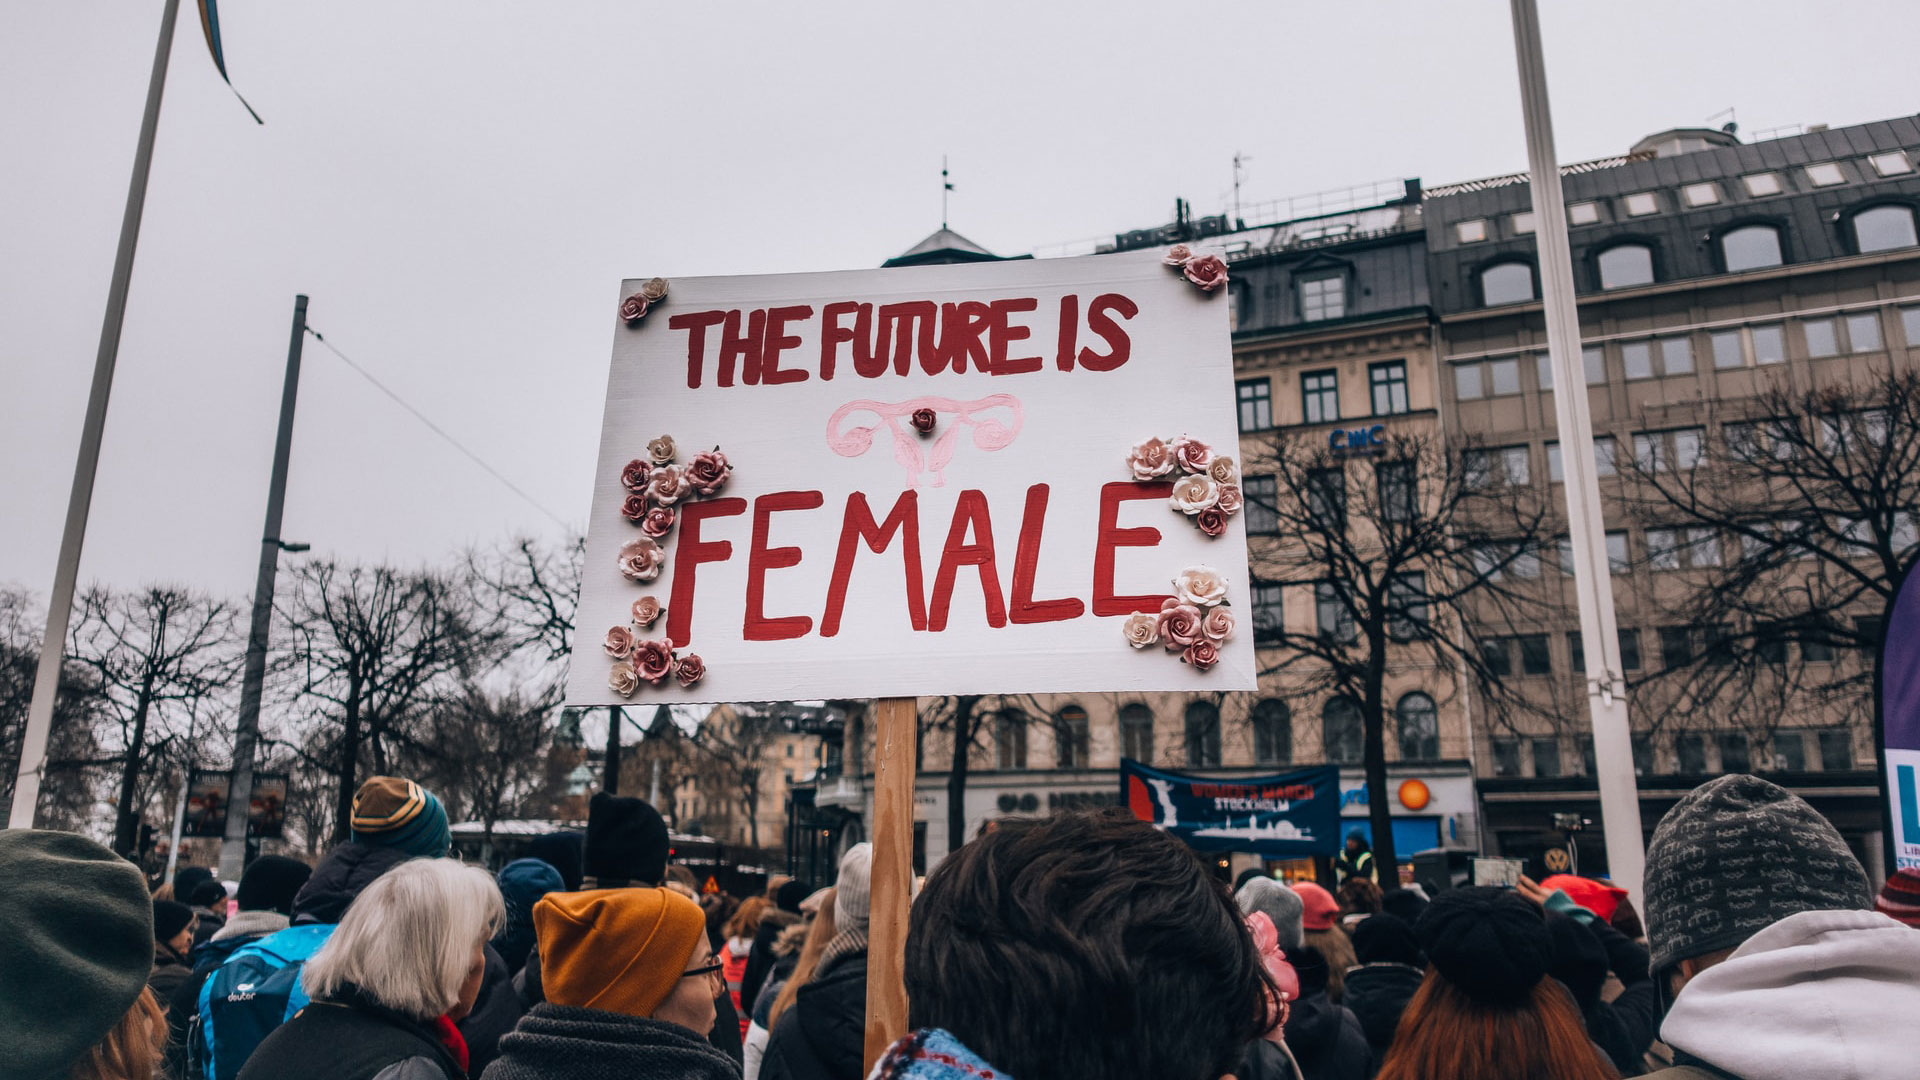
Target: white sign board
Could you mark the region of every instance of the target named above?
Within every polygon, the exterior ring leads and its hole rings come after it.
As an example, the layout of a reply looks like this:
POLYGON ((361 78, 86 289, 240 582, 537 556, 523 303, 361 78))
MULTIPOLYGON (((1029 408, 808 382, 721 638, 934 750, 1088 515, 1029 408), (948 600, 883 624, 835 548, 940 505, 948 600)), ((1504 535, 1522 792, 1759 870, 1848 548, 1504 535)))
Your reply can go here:
MULTIPOLYGON (((1178 481, 1188 510, 1224 493, 1221 508, 1236 510, 1239 480, 1232 461, 1201 465, 1206 449, 1238 459, 1226 290, 1203 291, 1154 253, 814 274, 676 279, 649 306, 627 300, 617 321, 568 696, 576 706, 987 693, 1254 689, 1257 684, 1242 516, 1186 513, 1168 497, 1178 481), (1129 647, 1129 613, 1160 613, 1183 569, 1213 568, 1228 590, 1193 605, 1211 636, 1178 619, 1151 645, 1129 647), (1143 482, 1129 463, 1136 442, 1190 436, 1184 463, 1143 482), (659 436, 671 436, 674 476, 662 479, 664 453, 659 436), (730 470, 695 455, 718 447, 730 470)), ((624 283, 623 298, 649 289, 638 279, 624 283)))

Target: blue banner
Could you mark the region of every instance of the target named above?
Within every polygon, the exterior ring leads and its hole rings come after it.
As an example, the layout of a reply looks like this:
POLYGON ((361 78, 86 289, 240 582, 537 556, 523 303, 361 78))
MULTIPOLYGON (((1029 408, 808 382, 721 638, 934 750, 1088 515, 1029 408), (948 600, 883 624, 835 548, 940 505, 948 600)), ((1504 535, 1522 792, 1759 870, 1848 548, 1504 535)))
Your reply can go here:
POLYGON ((1190 776, 1153 769, 1131 759, 1121 759, 1121 795, 1136 817, 1156 825, 1198 850, 1248 852, 1275 859, 1334 854, 1341 848, 1339 771, 1332 765, 1263 777, 1223 779, 1190 776))

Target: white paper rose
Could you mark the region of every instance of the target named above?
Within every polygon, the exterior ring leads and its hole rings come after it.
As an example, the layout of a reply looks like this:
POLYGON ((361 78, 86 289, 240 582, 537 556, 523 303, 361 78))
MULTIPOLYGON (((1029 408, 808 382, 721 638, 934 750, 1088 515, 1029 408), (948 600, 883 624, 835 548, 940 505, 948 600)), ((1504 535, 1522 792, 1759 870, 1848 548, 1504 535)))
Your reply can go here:
POLYGON ((1137 650, 1157 643, 1159 617, 1153 613, 1136 612, 1128 617, 1123 624, 1123 632, 1129 644, 1137 650))
POLYGON ((1218 485, 1208 476, 1201 474, 1186 475, 1175 482, 1169 500, 1171 508, 1188 515, 1195 515, 1217 503, 1219 495, 1218 485))
POLYGON ((632 664, 627 662, 613 664, 609 672, 608 685, 611 690, 624 697, 630 697, 636 692, 639 679, 638 673, 632 664))
POLYGON ((617 561, 618 567, 623 576, 634 581, 651 581, 658 577, 666 561, 666 553, 654 540, 643 537, 630 542, 620 549, 617 561))
POLYGON ((1199 607, 1214 607, 1226 599, 1228 588, 1226 577, 1212 567, 1198 565, 1183 569, 1173 580, 1174 594, 1181 602, 1199 607))
POLYGON ((1216 483, 1221 485, 1234 484, 1238 482, 1238 471, 1234 458, 1224 455, 1215 455, 1208 467, 1208 474, 1216 483))

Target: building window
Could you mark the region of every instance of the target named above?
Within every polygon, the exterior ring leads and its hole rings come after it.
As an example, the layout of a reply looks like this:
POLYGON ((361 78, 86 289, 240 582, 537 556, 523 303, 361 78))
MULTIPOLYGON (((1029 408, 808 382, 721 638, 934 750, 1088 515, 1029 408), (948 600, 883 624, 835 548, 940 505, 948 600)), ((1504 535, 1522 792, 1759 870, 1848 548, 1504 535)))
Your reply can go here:
POLYGON ((1763 365, 1783 363, 1786 359, 1784 326, 1777 324, 1762 326, 1755 326, 1748 329, 1755 363, 1763 365))
POLYGON ((1640 192, 1627 195, 1625 199, 1625 208, 1627 216, 1634 217, 1652 215, 1659 211, 1658 201, 1654 192, 1640 192))
POLYGON ((1455 227, 1457 241, 1461 244, 1483 242, 1487 237, 1487 222, 1483 219, 1473 219, 1457 223, 1455 227))
POLYGON ((1534 300, 1535 292, 1532 266, 1527 263, 1510 261, 1493 265, 1480 272, 1480 279, 1483 305, 1488 307, 1534 300))
POLYGON ((1748 196, 1757 198, 1779 194, 1782 189, 1778 175, 1771 172, 1743 175, 1742 182, 1748 196))
POLYGON ((1380 416, 1406 413, 1410 410, 1406 365, 1404 361, 1393 361, 1370 365, 1369 374, 1373 415, 1380 416))
POLYGON ((1853 753, 1851 733, 1842 729, 1841 731, 1820 731, 1817 737, 1822 771, 1847 771, 1853 768, 1853 753))
POLYGON ((1868 162, 1878 175, 1883 177, 1911 173, 1914 168, 1904 151, 1897 150, 1889 152, 1869 155, 1868 162))
POLYGON ((1690 339, 1686 337, 1666 337, 1657 340, 1664 374, 1668 377, 1693 373, 1694 367, 1690 339))
POLYGON ((997 717, 995 734, 996 740, 996 767, 1002 770, 1027 769, 1027 726, 1023 716, 1012 712, 1003 712, 997 717))
POLYGON ((1279 528, 1277 481, 1273 475, 1242 475, 1243 508, 1246 515, 1245 529, 1249 535, 1271 536, 1278 534, 1279 528))
POLYGON ((1336 583, 1323 581, 1315 584, 1316 624, 1320 635, 1335 642, 1348 643, 1356 640, 1356 629, 1353 614, 1336 583))
POLYGON ((1478 643, 1482 665, 1488 674, 1498 680, 1512 675, 1511 650, 1510 639, 1501 637, 1482 638, 1478 643))
POLYGON ((1845 176, 1839 164, 1835 162, 1826 162, 1806 166, 1804 172, 1809 183, 1815 187, 1833 186, 1845 183, 1845 176))
POLYGON ((1638 433, 1634 435, 1635 464, 1642 472, 1685 471, 1695 468, 1700 460, 1703 443, 1704 428, 1685 428, 1656 432, 1638 433))
POLYGON ((1920 307, 1909 306, 1900 309, 1901 323, 1905 342, 1908 348, 1920 348, 1920 307))
POLYGON ((1527 634, 1518 637, 1522 673, 1526 675, 1546 675, 1552 672, 1549 638, 1542 634, 1527 634))
POLYGON ((1219 708, 1211 702, 1193 701, 1185 709, 1185 738, 1187 766, 1197 768, 1218 767, 1221 762, 1221 737, 1219 708))
POLYGON ((1252 586, 1252 612, 1254 639, 1257 644, 1271 644, 1281 639, 1284 626, 1283 587, 1280 583, 1255 581, 1252 586))
POLYGON ((1460 400, 1474 400, 1485 396, 1482 363, 1456 363, 1453 368, 1456 397, 1460 400))
POLYGON ((1607 375, 1603 349, 1599 344, 1582 348, 1582 358, 1586 383, 1590 386, 1607 384, 1607 375))
POLYGON ((1624 531, 1611 531, 1604 534, 1610 574, 1617 576, 1629 574, 1632 570, 1628 544, 1628 534, 1624 531))
POLYGON ((1342 318, 1345 312, 1344 278, 1341 274, 1298 281, 1298 286, 1302 320, 1310 322, 1342 318))
POLYGON ((1691 629, 1685 626, 1665 626, 1658 629, 1661 652, 1661 660, 1663 667, 1670 670, 1682 668, 1690 664, 1693 658, 1691 629))
POLYGON ((1238 404, 1239 427, 1242 432, 1266 430, 1273 428, 1270 379, 1262 378, 1236 381, 1236 393, 1238 404))
POLYGON ((1737 329, 1711 332, 1710 343, 1715 369, 1743 368, 1746 364, 1742 332, 1737 329))
POLYGON ((1584 653, 1584 642, 1582 632, 1578 631, 1571 631, 1566 634, 1570 654, 1572 671, 1576 674, 1584 675, 1587 669, 1584 653))
POLYGON ((1912 247, 1920 243, 1916 230, 1914 211, 1909 207, 1883 205, 1858 212, 1851 217, 1857 251, 1868 253, 1912 247))
POLYGON ((1722 235, 1719 242, 1725 271, 1731 273, 1782 265, 1783 261, 1779 230, 1771 225, 1748 225, 1730 231, 1722 235))
POLYGON ((1543 392, 1553 390, 1553 370, 1550 353, 1537 353, 1535 357, 1536 377, 1539 388, 1543 392))
POLYGON ((1509 396, 1521 393, 1518 358, 1508 357, 1493 360, 1488 363, 1488 380, 1491 396, 1509 396))
POLYGON ((1396 706, 1400 755, 1402 761, 1431 761, 1440 758, 1440 744, 1437 711, 1434 701, 1429 695, 1415 691, 1402 696, 1396 706))
POLYGON ((1055 718, 1056 767, 1062 769, 1084 769, 1090 766, 1090 727, 1088 712, 1076 703, 1060 708, 1055 718))
POLYGON ((1494 775, 1498 777, 1517 777, 1521 775, 1520 748, 1518 740, 1497 738, 1491 741, 1494 775))
POLYGON ((1782 771, 1805 771, 1807 763, 1804 733, 1796 731, 1780 731, 1774 733, 1771 740, 1772 769, 1782 771))
POLYGON ((1301 377, 1303 415, 1306 423, 1313 424, 1337 421, 1340 417, 1336 370, 1304 372, 1301 377))
POLYGON ((1695 733, 1681 733, 1676 736, 1674 741, 1677 771, 1682 775, 1697 776, 1707 773, 1705 741, 1702 735, 1695 733))
POLYGON ((1557 566, 1564 575, 1573 576, 1575 572, 1573 545, 1569 536, 1562 536, 1557 538, 1555 542, 1557 566))
POLYGON ((1722 773, 1746 773, 1751 771, 1750 748, 1749 738, 1746 734, 1737 732, 1722 732, 1715 737, 1720 758, 1720 768, 1722 773))
POLYGON ((1823 663, 1831 662, 1834 658, 1834 651, 1832 645, 1825 641, 1808 640, 1801 643, 1801 654, 1804 662, 1823 663))
POLYGON ((1342 468, 1310 470, 1306 478, 1306 507, 1310 521, 1317 527, 1330 532, 1344 532, 1346 503, 1345 474, 1342 468))
POLYGON ((1536 217, 1532 211, 1514 213, 1509 218, 1509 229, 1513 235, 1529 235, 1536 231, 1536 217))
POLYGON ((1534 776, 1540 778, 1559 778, 1562 774, 1559 740, 1553 737, 1538 737, 1530 740, 1534 769, 1534 776))
POLYGON ((1583 201, 1568 204, 1567 211, 1569 225, 1578 226, 1595 224, 1601 219, 1598 204, 1592 201, 1583 201))
POLYGON ((1623 672, 1639 670, 1642 665, 1639 632, 1633 628, 1619 627, 1616 631, 1623 672))
POLYGON ((1847 315, 1844 320, 1850 351, 1856 353, 1879 351, 1884 347, 1877 313, 1869 312, 1847 315))
POLYGON ((1636 776, 1646 776, 1654 772, 1654 752, 1650 737, 1644 734, 1634 733, 1630 735, 1631 752, 1636 776))
POLYGON ((1418 515, 1417 488, 1417 477, 1414 463, 1410 461, 1382 462, 1376 466, 1376 477, 1383 521, 1404 524, 1414 521, 1418 515))
POLYGON ((1710 181, 1687 185, 1681 189, 1684 202, 1690 207, 1714 205, 1721 201, 1717 185, 1710 181))
POLYGON ((1422 635, 1429 624, 1428 595, 1426 591, 1426 576, 1424 572, 1407 572, 1396 575, 1389 583, 1386 596, 1388 632, 1393 639, 1403 641, 1412 640, 1422 635))
POLYGON ((1621 351, 1624 375, 1628 381, 1650 378, 1653 376, 1653 346, 1650 340, 1621 343, 1621 351))
POLYGON ((1151 710, 1143 704, 1133 703, 1121 708, 1118 719, 1123 756, 1145 764, 1153 763, 1153 733, 1154 719, 1151 710))
POLYGON ((1601 252, 1597 258, 1601 289, 1613 289, 1651 283, 1655 280, 1651 249, 1643 244, 1620 244, 1601 252))
POLYGON ((1356 764, 1362 759, 1364 736, 1360 705, 1351 698, 1342 696, 1329 699, 1322 709, 1322 735, 1326 761, 1336 764, 1356 764))
POLYGON ((1291 720, 1289 707, 1282 701, 1275 699, 1264 699, 1254 706, 1251 716, 1253 732, 1255 762, 1262 764, 1288 763, 1291 759, 1291 720))
POLYGON ((1828 319, 1804 320, 1802 325, 1809 357, 1817 358, 1835 356, 1841 352, 1835 319, 1828 319))

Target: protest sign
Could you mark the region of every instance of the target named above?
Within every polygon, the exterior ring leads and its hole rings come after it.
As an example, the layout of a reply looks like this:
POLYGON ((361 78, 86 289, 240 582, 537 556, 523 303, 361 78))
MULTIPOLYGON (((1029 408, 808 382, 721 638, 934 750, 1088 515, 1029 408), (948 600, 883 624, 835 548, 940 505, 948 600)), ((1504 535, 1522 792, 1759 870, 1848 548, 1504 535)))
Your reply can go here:
POLYGON ((1920 574, 1909 569, 1885 615, 1878 676, 1877 740, 1884 787, 1884 800, 1892 869, 1920 869, 1920 574))
POLYGON ((568 696, 575 705, 997 693, 1255 689, 1256 678, 1237 464, 1237 433, 1225 291, 1152 253, 815 274, 626 281, 616 328, 568 696))
POLYGON ((1121 796, 1137 818, 1154 824, 1198 850, 1251 852, 1273 859, 1332 854, 1341 848, 1339 770, 1333 765, 1268 776, 1228 779, 1190 776, 1153 769, 1125 757, 1121 762, 1121 796))

